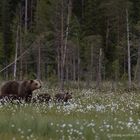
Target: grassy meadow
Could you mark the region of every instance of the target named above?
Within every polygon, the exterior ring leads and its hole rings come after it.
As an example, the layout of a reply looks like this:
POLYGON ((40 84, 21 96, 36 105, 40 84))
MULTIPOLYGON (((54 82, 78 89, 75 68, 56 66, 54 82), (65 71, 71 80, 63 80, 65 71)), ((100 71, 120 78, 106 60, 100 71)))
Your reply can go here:
MULTIPOLYGON (((114 92, 110 90, 97 91, 94 89, 79 89, 81 90, 74 89, 70 89, 73 93, 73 99, 67 103, 63 104, 62 103, 56 104, 53 101, 48 104, 10 104, 0 105, 0 140, 121 140, 140 140, 140 93, 138 90, 136 91, 118 90, 114 92)), ((52 95, 58 92, 56 88, 44 88, 39 92, 48 93, 52 95)))

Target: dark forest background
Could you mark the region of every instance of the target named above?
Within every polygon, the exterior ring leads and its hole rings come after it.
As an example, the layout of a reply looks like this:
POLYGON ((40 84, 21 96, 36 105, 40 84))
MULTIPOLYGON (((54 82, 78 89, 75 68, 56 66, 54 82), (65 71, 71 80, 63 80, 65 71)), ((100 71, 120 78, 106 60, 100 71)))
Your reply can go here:
POLYGON ((128 87, 130 88, 133 82, 140 86, 140 0, 1 0, 0 3, 0 78, 4 80, 13 79, 17 79, 36 78, 48 81, 59 81, 61 89, 65 83, 70 81, 77 82, 86 81, 87 85, 94 81, 99 89, 103 81, 112 81, 113 83, 117 83, 121 81, 128 81, 128 87))

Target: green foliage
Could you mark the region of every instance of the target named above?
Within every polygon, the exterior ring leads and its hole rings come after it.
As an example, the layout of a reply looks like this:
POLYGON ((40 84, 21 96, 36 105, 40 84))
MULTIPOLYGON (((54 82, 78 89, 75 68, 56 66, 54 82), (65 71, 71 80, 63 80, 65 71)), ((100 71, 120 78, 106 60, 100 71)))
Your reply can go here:
POLYGON ((1 4, 1 17, 0 15, 1 21, 1 38, 2 42, 1 42, 2 44, 0 45, 1 49, 1 54, 2 52, 1 57, 3 57, 4 58, 2 63, 1 61, 1 65, 3 66, 6 66, 10 61, 13 49, 12 27, 13 19, 17 4, 17 0, 11 1, 12 0, 8 0, 6 1, 2 1, 1 4))
MULTIPOLYGON (((119 79, 123 76, 127 70, 127 66, 123 66, 127 63, 126 46, 126 8, 128 8, 130 25, 130 34, 131 50, 132 56, 135 55, 136 57, 132 57, 132 69, 136 68, 137 55, 137 48, 138 42, 136 45, 134 42, 139 40, 139 34, 140 8, 140 3, 136 0, 99 0, 101 1, 93 0, 79 0, 75 1, 72 1, 72 13, 70 21, 68 38, 68 42, 73 42, 74 45, 70 46, 68 54, 70 55, 69 59, 75 54, 79 51, 80 69, 80 78, 85 80, 87 76, 92 70, 97 76, 97 68, 98 62, 99 48, 101 47, 103 51, 103 55, 102 64, 104 67, 104 73, 105 79, 110 79, 114 73, 119 73, 119 79), (91 46, 93 46, 93 70, 91 69, 91 46)), ((25 14, 25 5, 23 0, 21 3, 18 0, 6 0, 0 1, 0 58, 0 66, 3 67, 7 65, 11 62, 14 57, 15 49, 16 31, 17 23, 19 23, 19 19, 20 7, 22 10, 21 25, 21 39, 23 50, 25 50, 29 47, 32 42, 37 42, 37 38, 44 35, 44 38, 40 40, 39 45, 40 43, 42 51, 41 53, 43 66, 41 67, 48 67, 49 71, 45 68, 43 69, 45 77, 58 77, 57 72, 58 71, 57 62, 58 49, 61 45, 60 41, 61 37, 61 13, 63 10, 63 16, 64 32, 63 34, 65 39, 67 24, 68 5, 67 1, 63 1, 64 6, 62 10, 61 0, 44 0, 32 1, 28 0, 28 31, 26 35, 24 34, 25 14), (34 22, 30 25, 31 21, 34 22)), ((37 48, 36 53, 31 50, 28 58, 33 62, 34 68, 29 64, 29 73, 36 73, 36 69, 35 66, 37 62, 37 48)), ((77 66, 78 61, 76 56, 75 62, 77 66)), ((73 71, 72 65, 69 71, 73 71)), ((73 62, 68 61, 69 65, 73 62)), ((76 65, 76 71, 78 69, 76 65)))
POLYGON ((48 0, 41 0, 43 1, 38 1, 36 9, 36 30, 39 32, 47 32, 48 26, 50 21, 48 20, 50 20, 49 13, 50 3, 49 5, 48 0))

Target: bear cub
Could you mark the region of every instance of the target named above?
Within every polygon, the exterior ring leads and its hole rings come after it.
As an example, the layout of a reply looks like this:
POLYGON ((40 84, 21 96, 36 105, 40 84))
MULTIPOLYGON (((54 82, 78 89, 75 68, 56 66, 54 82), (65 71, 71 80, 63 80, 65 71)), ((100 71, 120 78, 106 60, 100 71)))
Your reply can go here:
POLYGON ((59 93, 55 95, 54 100, 57 102, 68 102, 69 99, 72 99, 72 93, 67 92, 65 93, 59 93))

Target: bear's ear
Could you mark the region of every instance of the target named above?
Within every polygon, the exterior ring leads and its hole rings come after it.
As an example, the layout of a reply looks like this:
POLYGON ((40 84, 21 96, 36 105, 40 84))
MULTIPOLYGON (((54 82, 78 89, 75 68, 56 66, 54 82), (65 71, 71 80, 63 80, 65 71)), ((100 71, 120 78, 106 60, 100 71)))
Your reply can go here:
POLYGON ((33 83, 34 80, 30 80, 30 83, 33 83))

